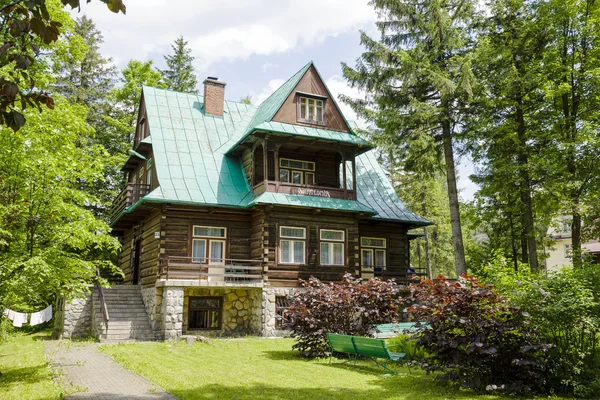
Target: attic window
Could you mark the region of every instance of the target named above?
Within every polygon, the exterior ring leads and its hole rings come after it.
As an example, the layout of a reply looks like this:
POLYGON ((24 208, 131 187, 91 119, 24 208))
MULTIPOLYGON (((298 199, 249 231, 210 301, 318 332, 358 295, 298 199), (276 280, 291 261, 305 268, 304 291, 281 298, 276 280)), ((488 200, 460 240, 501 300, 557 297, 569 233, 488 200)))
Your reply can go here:
POLYGON ((297 103, 297 121, 305 123, 323 125, 325 124, 325 98, 314 96, 307 96, 303 94, 302 95, 298 94, 297 103))

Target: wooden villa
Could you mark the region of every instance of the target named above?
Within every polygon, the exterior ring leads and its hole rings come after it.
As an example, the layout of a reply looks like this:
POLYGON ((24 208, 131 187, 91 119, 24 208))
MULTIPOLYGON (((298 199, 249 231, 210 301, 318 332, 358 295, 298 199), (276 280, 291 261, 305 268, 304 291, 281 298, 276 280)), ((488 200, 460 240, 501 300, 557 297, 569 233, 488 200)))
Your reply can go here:
POLYGON ((123 286, 138 285, 151 330, 157 339, 168 339, 190 334, 229 336, 251 334, 275 336, 279 327, 277 316, 286 308, 285 296, 299 287, 299 280, 313 276, 326 281, 338 281, 345 272, 364 277, 404 278, 409 264, 409 229, 430 224, 427 220, 408 210, 396 194, 369 143, 353 132, 356 126, 346 120, 313 63, 309 62, 260 105, 250 105, 225 100, 225 84, 212 76, 204 80, 204 96, 179 93, 150 87, 143 88, 133 149, 123 169, 129 176, 128 185, 114 202, 111 225, 123 244, 120 265, 126 276, 123 286))

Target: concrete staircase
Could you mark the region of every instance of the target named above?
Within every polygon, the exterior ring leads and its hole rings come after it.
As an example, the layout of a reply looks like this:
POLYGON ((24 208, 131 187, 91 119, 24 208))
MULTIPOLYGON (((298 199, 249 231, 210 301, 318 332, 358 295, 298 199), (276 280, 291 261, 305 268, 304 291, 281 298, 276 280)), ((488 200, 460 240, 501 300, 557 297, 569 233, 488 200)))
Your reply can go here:
POLYGON ((155 334, 152 330, 142 297, 141 288, 136 285, 116 285, 108 289, 103 289, 105 299, 109 316, 108 326, 105 323, 102 308, 102 304, 99 292, 97 288, 94 289, 94 323, 96 328, 96 332, 101 343, 116 342, 149 341, 156 340, 155 334))

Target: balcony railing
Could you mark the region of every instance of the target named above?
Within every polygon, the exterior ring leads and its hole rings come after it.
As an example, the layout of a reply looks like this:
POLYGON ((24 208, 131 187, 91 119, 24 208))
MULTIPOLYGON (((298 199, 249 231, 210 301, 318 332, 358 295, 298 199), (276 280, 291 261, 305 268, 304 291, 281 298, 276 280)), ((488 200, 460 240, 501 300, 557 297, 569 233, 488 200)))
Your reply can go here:
POLYGON ((253 187, 253 195, 258 196, 266 191, 287 194, 304 195, 331 198, 352 200, 356 200, 356 193, 351 189, 338 188, 321 186, 305 185, 295 184, 268 180, 259 183, 253 187))
POLYGON ((127 208, 136 202, 150 191, 150 185, 144 184, 133 184, 129 183, 121 193, 117 197, 113 203, 113 206, 111 210, 111 223, 127 208))
MULTIPOLYGON (((385 267, 376 267, 372 269, 375 277, 383 279, 395 279, 398 284, 402 284, 406 285, 418 281, 418 280, 415 276, 419 277, 423 277, 427 276, 427 272, 425 268, 413 267, 415 273, 407 273, 405 268, 390 266, 385 267)), ((362 271, 365 271, 364 267, 362 271)))
POLYGON ((222 259, 216 259, 169 256, 160 260, 159 279, 167 280, 185 280, 204 281, 208 284, 212 285, 246 283, 262 283, 263 279, 263 264, 262 260, 222 259))

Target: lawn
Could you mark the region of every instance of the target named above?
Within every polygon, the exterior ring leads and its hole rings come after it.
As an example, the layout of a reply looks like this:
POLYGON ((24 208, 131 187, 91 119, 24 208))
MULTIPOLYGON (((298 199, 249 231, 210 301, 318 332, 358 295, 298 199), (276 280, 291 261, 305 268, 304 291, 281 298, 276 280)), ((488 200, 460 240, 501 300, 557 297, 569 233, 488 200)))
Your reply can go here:
POLYGON ((307 360, 300 358, 291 348, 293 341, 289 339, 253 339, 217 340, 211 344, 201 343, 190 345, 184 342, 174 343, 170 342, 162 343, 105 345, 100 348, 126 367, 141 374, 181 399, 231 399, 244 400, 265 399, 269 400, 288 399, 416 399, 501 399, 501 396, 481 396, 469 391, 453 389, 424 375, 421 371, 414 371, 409 375, 408 370, 400 369, 397 376, 383 376, 374 364, 362 361, 354 369, 351 364, 336 360, 330 365, 327 359, 307 360))
POLYGON ((45 356, 43 339, 48 334, 44 332, 33 334, 22 334, 11 337, 8 341, 0 344, 0 389, 0 399, 4 400, 41 399, 56 399, 61 398, 61 389, 52 381, 52 375, 45 356))

